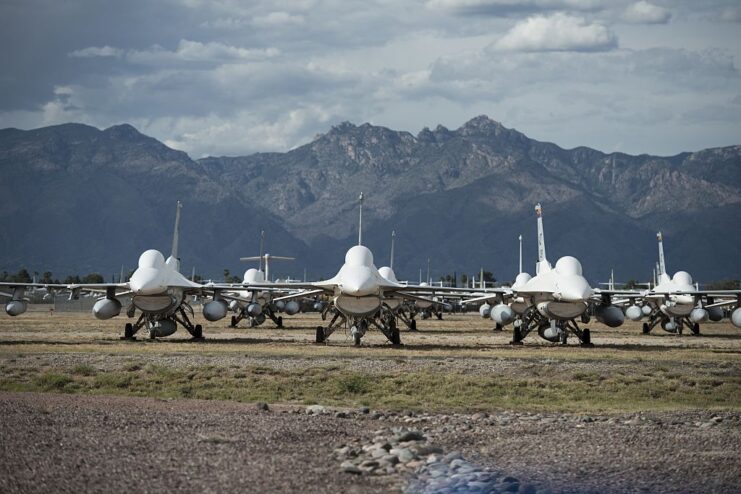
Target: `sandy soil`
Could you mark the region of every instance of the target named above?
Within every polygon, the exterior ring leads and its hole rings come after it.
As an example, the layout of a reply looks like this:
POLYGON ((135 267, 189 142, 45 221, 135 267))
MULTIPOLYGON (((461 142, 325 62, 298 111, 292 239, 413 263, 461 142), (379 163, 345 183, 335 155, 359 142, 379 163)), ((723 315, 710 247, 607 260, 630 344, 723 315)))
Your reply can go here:
MULTIPOLYGON (((207 401, 0 392, 0 492, 160 490, 273 492, 305 488, 309 492, 371 492, 399 490, 404 487, 408 474, 358 476, 341 472, 332 450, 353 441, 364 441, 400 425, 418 428, 445 451, 460 451, 468 460, 518 478, 523 492, 730 492, 741 487, 741 432, 738 410, 672 410, 635 414, 602 414, 532 413, 520 410, 495 411, 485 414, 375 412, 368 414, 350 412, 347 417, 305 415, 303 406, 270 404, 270 411, 260 411, 253 404, 207 401)), ((662 366, 667 373, 695 373, 737 380, 741 375, 741 332, 727 322, 703 325, 701 337, 668 335, 657 329, 653 335, 641 335, 639 325, 631 322, 616 330, 592 323, 594 349, 553 345, 530 335, 523 347, 510 347, 511 332, 493 332, 491 322, 474 315, 449 315, 442 320, 419 321, 419 333, 402 331, 402 348, 390 347, 377 332, 368 333, 362 348, 354 348, 349 337, 339 330, 326 346, 313 344, 314 327, 321 322, 314 313, 285 319, 286 329, 275 329, 270 322, 259 328, 228 328, 226 322, 204 323, 205 343, 190 343, 185 332, 159 341, 121 342, 123 319, 97 321, 88 314, 50 314, 42 309, 14 319, 0 314, 0 364, 7 368, 41 366, 50 369, 84 363, 100 370, 118 369, 134 361, 178 368, 205 365, 243 366, 256 365, 292 370, 331 365, 370 372, 448 370, 476 375, 516 376, 538 367, 555 373, 564 371, 639 372, 642 362, 662 366)))

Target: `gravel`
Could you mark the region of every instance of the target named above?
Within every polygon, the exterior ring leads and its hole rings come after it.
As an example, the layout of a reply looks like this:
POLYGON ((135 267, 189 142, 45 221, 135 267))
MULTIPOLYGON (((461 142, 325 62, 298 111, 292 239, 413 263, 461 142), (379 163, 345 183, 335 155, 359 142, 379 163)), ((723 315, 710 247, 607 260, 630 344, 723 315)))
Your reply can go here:
POLYGON ((226 491, 263 492, 389 492, 524 492, 529 494, 572 492, 642 493, 735 492, 741 484, 741 414, 730 412, 691 411, 612 415, 514 412, 462 414, 435 414, 345 409, 208 401, 21 393, 0 393, 0 492, 157 491, 207 492, 226 491))

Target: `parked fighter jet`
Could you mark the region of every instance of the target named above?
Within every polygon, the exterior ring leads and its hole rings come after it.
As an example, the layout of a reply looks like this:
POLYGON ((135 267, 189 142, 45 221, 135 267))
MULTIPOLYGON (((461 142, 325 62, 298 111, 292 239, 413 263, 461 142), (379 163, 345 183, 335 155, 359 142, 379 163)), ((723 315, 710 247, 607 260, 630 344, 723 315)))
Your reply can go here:
POLYGON ((622 311, 610 302, 614 291, 593 289, 583 276, 580 262, 572 256, 564 256, 557 261, 555 267, 551 265, 546 256, 541 204, 537 204, 535 210, 537 217, 538 258, 535 277, 523 272, 518 274, 512 287, 495 289, 493 293, 471 299, 466 302, 471 303, 486 300, 494 300, 498 303, 490 308, 490 316, 497 324, 505 325, 515 322, 512 344, 522 344, 522 340, 533 330, 537 330, 539 335, 548 341, 566 343, 569 334, 575 335, 583 346, 591 346, 591 337, 589 328, 580 328, 575 320, 579 317, 584 325, 590 321, 588 310, 591 306, 596 317, 599 321, 611 327, 617 327, 625 321, 622 311))
MULTIPOLYGON (((649 320, 643 324, 643 333, 647 335, 657 324, 666 331, 671 333, 682 334, 684 326, 688 327, 694 335, 700 335, 700 323, 707 321, 720 321, 723 317, 722 305, 737 303, 733 300, 720 302, 716 302, 716 298, 741 295, 740 291, 701 291, 695 286, 689 273, 685 271, 677 271, 672 278, 667 274, 663 246, 663 234, 659 231, 657 235, 659 258, 656 286, 643 296, 644 306, 640 307, 635 303, 626 309, 626 316, 633 321, 640 321, 644 316, 648 316, 649 320)), ((741 328, 741 313, 738 308, 734 312, 737 319, 731 318, 734 325, 741 328)))
MULTIPOLYGON (((275 302, 326 294, 331 300, 323 309, 323 317, 332 314, 331 322, 325 327, 319 326, 316 330, 316 343, 323 343, 337 328, 346 323, 350 323, 350 333, 356 345, 360 345, 362 339, 368 329, 374 327, 381 331, 392 344, 400 344, 400 337, 393 311, 390 305, 406 300, 432 301, 410 293, 416 291, 433 292, 434 288, 400 284, 384 277, 375 266, 372 252, 362 244, 362 215, 363 193, 359 198, 359 222, 358 245, 352 247, 347 251, 344 263, 336 275, 329 280, 311 283, 265 284, 265 287, 303 289, 299 292, 275 299, 275 302)), ((388 277, 393 272, 386 271, 388 277)))
MULTIPOLYGON (((185 278, 179 271, 180 264, 178 253, 180 214, 182 206, 178 201, 171 254, 166 260, 161 252, 151 249, 141 254, 138 265, 128 282, 120 283, 57 285, 46 285, 53 289, 70 289, 74 298, 78 297, 81 292, 105 292, 105 296, 97 301, 92 310, 96 318, 104 320, 120 315, 122 307, 120 297, 130 298, 131 302, 125 313, 130 317, 134 317, 136 309, 142 313, 135 323, 126 323, 124 330, 124 338, 133 339, 135 334, 146 325, 149 330, 151 338, 169 336, 176 331, 178 324, 185 328, 194 339, 202 339, 202 325, 192 323, 187 313, 194 314, 189 302, 189 296, 211 294, 213 299, 203 305, 203 316, 211 322, 226 317, 227 303, 220 298, 218 291, 210 290, 185 278)), ((13 289, 13 296, 6 306, 6 312, 14 317, 26 311, 26 306, 22 293, 33 284, 4 283, 13 289)))
POLYGON ((244 272, 242 287, 235 291, 222 292, 223 298, 230 300, 228 308, 237 314, 231 317, 230 327, 236 327, 242 319, 248 319, 251 327, 259 326, 269 317, 279 329, 283 327, 283 317, 276 314, 284 311, 289 315, 293 315, 299 312, 300 308, 299 303, 293 300, 286 302, 282 301, 276 302, 272 300, 281 294, 271 289, 261 289, 249 288, 254 284, 264 284, 270 282, 269 272, 269 264, 271 259, 280 260, 294 260, 294 257, 274 256, 264 252, 264 244, 265 232, 261 230, 260 247, 260 256, 241 257, 240 261, 259 261, 259 269, 250 268, 244 272), (265 264, 265 270, 263 271, 263 260, 265 264))

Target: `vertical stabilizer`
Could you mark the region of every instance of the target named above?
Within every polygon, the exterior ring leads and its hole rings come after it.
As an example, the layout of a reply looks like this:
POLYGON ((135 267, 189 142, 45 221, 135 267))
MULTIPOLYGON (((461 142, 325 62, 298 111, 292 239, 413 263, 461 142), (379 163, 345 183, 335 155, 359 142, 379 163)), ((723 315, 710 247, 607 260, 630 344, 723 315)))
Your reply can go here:
POLYGON ((392 231, 391 238, 391 244, 390 259, 390 263, 389 267, 393 272, 394 258, 394 251, 395 235, 395 231, 392 231))
POLYGON ((546 255, 543 224, 541 203, 539 203, 535 206, 535 210, 537 217, 537 226, 538 258, 538 262, 536 266, 536 275, 552 270, 550 264, 547 260, 546 255))
POLYGON ((358 241, 358 245, 362 245, 362 210, 364 197, 362 192, 361 191, 359 198, 359 220, 358 241))
POLYGON ((176 207, 176 214, 174 231, 173 236, 172 246, 170 258, 168 264, 173 263, 176 270, 179 271, 180 265, 180 261, 178 256, 179 242, 180 223, 182 204, 179 200, 176 207))
POLYGON ((665 260, 664 256, 663 243, 663 236, 661 232, 657 232, 657 236, 659 255, 659 276, 666 274, 665 260))

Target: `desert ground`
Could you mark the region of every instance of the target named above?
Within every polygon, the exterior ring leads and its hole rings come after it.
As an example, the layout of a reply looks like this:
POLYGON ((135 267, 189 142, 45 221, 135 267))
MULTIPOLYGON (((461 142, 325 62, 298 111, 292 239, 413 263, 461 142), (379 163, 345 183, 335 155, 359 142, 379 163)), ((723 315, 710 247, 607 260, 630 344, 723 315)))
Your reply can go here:
POLYGON ((360 348, 340 329, 323 346, 313 343, 319 314, 302 314, 284 318, 286 328, 277 330, 270 321, 257 328, 229 328, 226 320, 204 324, 205 342, 191 342, 181 329, 173 337, 151 341, 143 331, 136 342, 121 341, 125 317, 99 322, 87 313, 53 313, 39 306, 18 318, 0 315, 0 490, 4 492, 155 490, 272 492, 299 489, 316 492, 738 492, 741 481, 741 331, 726 322, 704 324, 700 337, 670 335, 657 328, 652 335, 641 335, 640 324, 628 322, 616 330, 592 322, 594 348, 580 348, 574 338, 568 346, 550 344, 531 334, 519 348, 509 345, 511 331, 492 332, 493 323, 474 314, 451 314, 418 322, 419 332, 402 331, 402 347, 393 347, 377 332, 369 332, 360 348))

